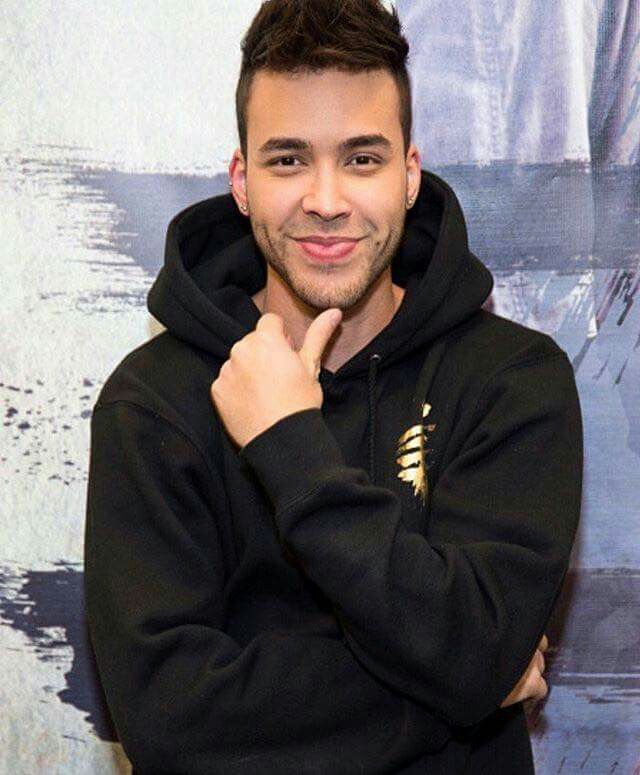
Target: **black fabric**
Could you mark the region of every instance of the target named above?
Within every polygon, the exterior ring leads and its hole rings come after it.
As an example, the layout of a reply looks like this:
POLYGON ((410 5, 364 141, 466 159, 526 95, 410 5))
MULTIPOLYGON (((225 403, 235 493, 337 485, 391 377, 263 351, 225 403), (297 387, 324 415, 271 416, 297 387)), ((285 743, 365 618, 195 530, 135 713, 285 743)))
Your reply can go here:
POLYGON ((126 355, 105 382, 92 413, 85 541, 85 588, 88 623, 98 667, 115 726, 136 773, 295 773, 533 773, 530 742, 521 704, 499 707, 531 661, 565 576, 580 514, 583 456, 581 411, 571 362, 552 337, 501 317, 483 307, 494 285, 490 271, 469 250, 462 208, 444 179, 423 169, 420 195, 408 218, 391 274, 406 293, 390 324, 336 371, 320 370, 324 405, 287 415, 238 450, 215 412, 209 390, 233 344, 253 329, 261 315, 251 298, 264 284, 267 270, 247 222, 228 193, 199 202, 178 213, 168 226, 164 264, 149 293, 148 309, 168 329, 126 355))

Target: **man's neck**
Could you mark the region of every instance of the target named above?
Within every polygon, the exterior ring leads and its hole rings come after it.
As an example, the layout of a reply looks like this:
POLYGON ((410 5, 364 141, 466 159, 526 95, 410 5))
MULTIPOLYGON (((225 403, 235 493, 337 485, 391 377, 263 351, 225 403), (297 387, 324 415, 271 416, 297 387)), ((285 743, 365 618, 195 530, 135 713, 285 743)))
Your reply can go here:
MULTIPOLYGON (((370 294, 355 308, 343 315, 343 320, 336 333, 325 350, 322 362, 323 368, 335 372, 373 339, 382 330, 387 326, 395 315, 403 300, 406 289, 392 283, 389 277, 382 275, 380 281, 372 289, 370 294)), ((281 281, 270 285, 268 275, 267 284, 251 297, 262 314, 273 312, 281 316, 297 351, 301 347, 307 330, 313 319, 312 314, 304 310, 299 301, 281 281)))

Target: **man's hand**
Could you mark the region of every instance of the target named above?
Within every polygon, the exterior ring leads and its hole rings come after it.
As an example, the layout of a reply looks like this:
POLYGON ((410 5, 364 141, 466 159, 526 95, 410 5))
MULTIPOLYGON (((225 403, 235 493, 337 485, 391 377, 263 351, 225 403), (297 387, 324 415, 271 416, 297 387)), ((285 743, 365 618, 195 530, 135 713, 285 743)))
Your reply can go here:
POLYGON ((548 692, 548 686, 542 675, 545 668, 545 663, 543 652, 547 650, 548 646, 548 640, 546 634, 544 634, 526 670, 514 688, 501 704, 502 708, 518 702, 531 700, 533 702, 537 701, 545 697, 548 692))
POLYGON ((230 437, 241 447, 282 418, 297 411, 322 406, 323 396, 322 388, 318 380, 323 352, 329 340, 342 319, 342 312, 336 307, 324 311, 315 318, 307 330, 302 347, 296 352, 285 329, 282 317, 272 312, 262 315, 254 330, 234 344, 230 351, 230 358, 224 362, 210 389, 212 401, 220 416, 230 437))

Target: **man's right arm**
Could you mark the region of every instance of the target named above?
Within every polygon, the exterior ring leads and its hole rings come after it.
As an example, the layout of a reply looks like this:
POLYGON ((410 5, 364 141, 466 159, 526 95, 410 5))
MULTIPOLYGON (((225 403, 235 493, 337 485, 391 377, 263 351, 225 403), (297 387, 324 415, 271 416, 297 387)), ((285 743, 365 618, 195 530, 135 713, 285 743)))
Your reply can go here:
POLYGON ((89 629, 110 712, 124 748, 137 773, 277 773, 283 775, 308 771, 321 773, 388 772, 441 747, 451 733, 447 724, 425 707, 386 686, 358 663, 341 639, 265 630, 243 646, 223 629, 224 566, 213 504, 226 502, 222 483, 191 440, 171 423, 147 409, 125 401, 96 406, 91 423, 91 445, 85 533, 85 592, 89 629))

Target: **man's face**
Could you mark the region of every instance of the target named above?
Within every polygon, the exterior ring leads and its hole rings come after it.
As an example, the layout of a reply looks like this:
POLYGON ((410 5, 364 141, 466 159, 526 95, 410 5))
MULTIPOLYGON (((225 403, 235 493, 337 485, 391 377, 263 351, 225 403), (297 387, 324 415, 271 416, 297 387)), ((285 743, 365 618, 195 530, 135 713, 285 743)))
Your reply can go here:
POLYGON ((312 74, 284 74, 261 70, 254 76, 248 108, 248 158, 246 162, 246 193, 253 235, 268 264, 300 300, 318 312, 336 306, 346 312, 360 301, 390 264, 403 234, 409 180, 420 182, 420 158, 413 143, 405 158, 399 114, 399 94, 392 76, 383 70, 353 74, 331 69, 312 74), (309 236, 359 238, 357 243, 342 263, 319 262, 307 253, 298 239, 309 236), (278 149, 264 150, 263 145, 274 138, 297 138, 311 147, 301 149, 289 144, 278 149), (343 150, 339 146, 343 141, 362 135, 380 135, 389 142, 361 143, 343 150))

